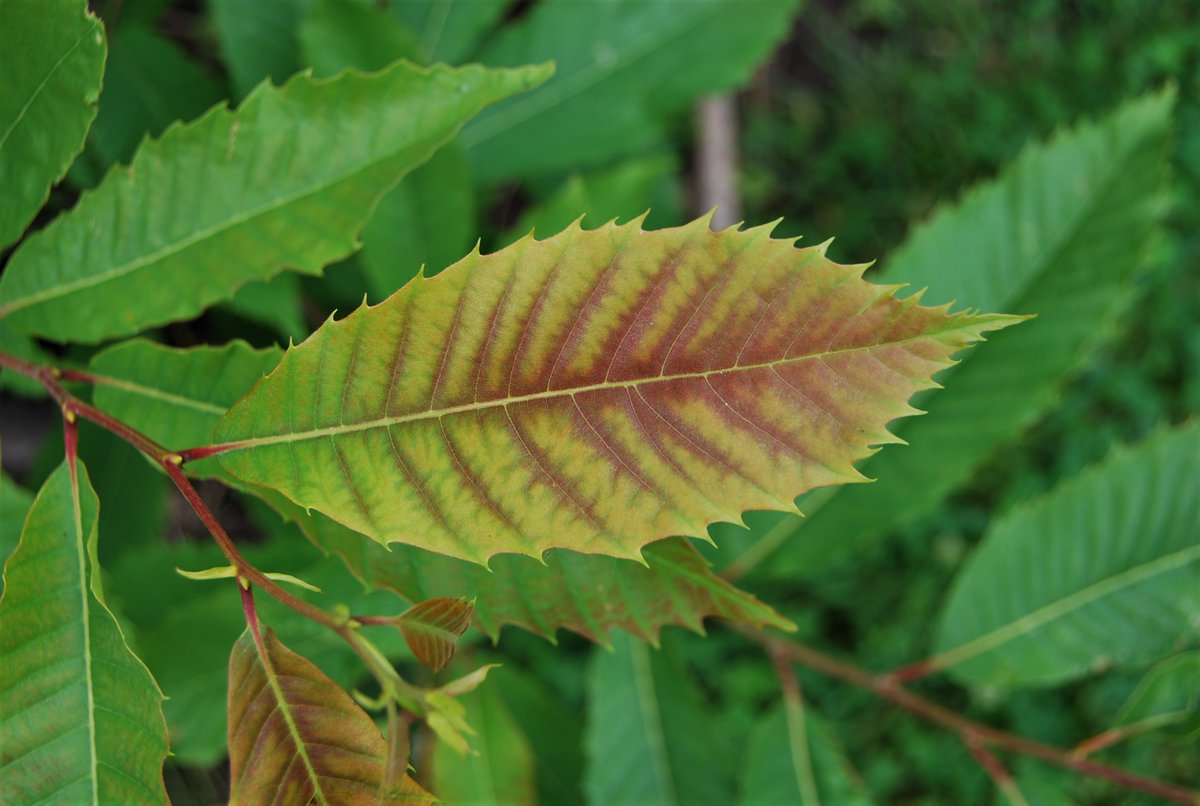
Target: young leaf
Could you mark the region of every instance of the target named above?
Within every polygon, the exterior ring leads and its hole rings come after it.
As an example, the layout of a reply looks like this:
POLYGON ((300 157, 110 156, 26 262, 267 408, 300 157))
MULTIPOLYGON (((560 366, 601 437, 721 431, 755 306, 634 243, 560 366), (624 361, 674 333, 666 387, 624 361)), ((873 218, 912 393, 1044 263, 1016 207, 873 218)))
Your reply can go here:
POLYGON ((96 559, 98 503, 82 463, 78 464, 78 485, 64 462, 46 481, 30 509, 19 544, 4 566, 5 587, 0 604, 0 789, 0 803, 68 802, 73 803, 168 803, 161 771, 168 750, 162 710, 162 695, 143 663, 130 651, 119 626, 104 602, 96 559))
POLYGON ((99 20, 88 12, 85 0, 72 0, 47 4, 42 0, 8 0, 0 5, 0 53, 4 54, 4 90, 0 95, 0 213, 0 249, 16 241, 47 198, 52 185, 64 175, 83 143, 96 112, 106 52, 103 29, 99 20))
POLYGON ((460 698, 477 735, 471 743, 476 753, 463 756, 440 741, 434 748, 432 762, 432 787, 446 803, 475 804, 523 804, 536 802, 533 754, 528 741, 494 685, 486 685, 460 698))
POLYGON ((505 29, 477 57, 488 65, 515 65, 531 59, 553 59, 558 67, 555 78, 525 99, 500 106, 465 129, 462 138, 476 176, 487 182, 599 165, 646 149, 664 140, 669 115, 686 109, 698 96, 740 86, 786 32, 798 4, 796 0, 691 0, 685 3, 649 2, 626 0, 582 4, 565 0, 538 2, 525 19, 505 29))
POLYGON ((818 806, 822 803, 835 804, 869 804, 870 800, 863 791, 862 783, 847 762, 830 729, 809 710, 796 703, 786 703, 763 716, 754 730, 743 767, 739 803, 745 806, 791 803, 818 806))
POLYGON ((673 653, 652 651, 646 644, 619 633, 615 637, 616 651, 595 650, 588 678, 588 720, 585 737, 587 758, 584 786, 590 803, 728 804, 732 801, 732 763, 721 736, 713 731, 679 659, 673 653))
POLYGON ((356 238, 379 197, 453 135, 464 122, 488 104, 541 82, 549 68, 490 70, 481 67, 420 69, 401 62, 383 73, 368 75, 348 73, 324 82, 300 75, 280 90, 263 84, 235 111, 217 107, 194 123, 171 127, 160 140, 144 143, 130 167, 112 172, 72 210, 29 239, 14 255, 0 281, 0 315, 19 331, 61 341, 95 342, 198 314, 210 303, 229 297, 246 282, 267 279, 285 267, 311 274, 356 249, 356 238))
POLYGON ((286 648, 269 628, 259 636, 255 624, 235 643, 229 666, 229 746, 232 801, 249 804, 278 802, 282 795, 287 802, 322 804, 383 804, 432 802, 437 800, 407 776, 393 783, 393 789, 383 791, 388 749, 377 725, 347 694, 309 661, 286 648))
POLYGON ((1176 430, 1163 430, 1133 449, 1120 450, 1102 464, 1009 514, 992 528, 956 580, 943 612, 933 667, 947 669, 965 683, 1013 686, 1051 685, 1113 665, 1141 664, 1161 656, 1200 623, 1200 422, 1176 430))
POLYGON ((668 535, 706 536, 706 525, 757 508, 791 509, 794 496, 812 487, 861 480, 852 463, 892 440, 885 423, 914 412, 906 401, 961 349, 1018 319, 999 315, 950 314, 893 297, 894 288, 865 283, 861 270, 828 262, 821 247, 801 248, 769 238, 770 227, 713 233, 703 218, 685 227, 644 233, 639 222, 585 231, 576 226, 542 242, 529 238, 490 256, 474 252, 434 278, 418 278, 381 304, 326 323, 222 418, 217 430, 221 465, 245 482, 278 490, 303 507, 318 510, 382 543, 402 542, 483 564, 499 552, 539 556, 550 547, 639 559, 641 546, 668 535))
POLYGON ((1066 130, 1044 144, 1031 147, 999 177, 970 191, 957 205, 945 207, 917 231, 886 265, 881 279, 913 281, 915 287, 928 286, 928 298, 1038 315, 1037 319, 994 340, 986 350, 971 356, 944 379, 948 388, 927 398, 928 416, 906 422, 897 431, 912 447, 878 454, 862 470, 878 480, 877 484, 838 490, 818 509, 802 505, 809 517, 775 525, 789 538, 762 571, 776 577, 822 573, 831 563, 849 558, 864 544, 933 509, 1002 445, 1014 439, 1056 401, 1063 383, 1101 341, 1109 337, 1117 317, 1138 291, 1132 280, 1165 210, 1164 175, 1175 93, 1167 91, 1134 100, 1102 120, 1066 130))
POLYGON ((434 598, 419 602, 408 609, 397 620, 397 625, 416 658, 435 672, 441 671, 453 658, 457 641, 470 625, 473 604, 464 599, 434 598))

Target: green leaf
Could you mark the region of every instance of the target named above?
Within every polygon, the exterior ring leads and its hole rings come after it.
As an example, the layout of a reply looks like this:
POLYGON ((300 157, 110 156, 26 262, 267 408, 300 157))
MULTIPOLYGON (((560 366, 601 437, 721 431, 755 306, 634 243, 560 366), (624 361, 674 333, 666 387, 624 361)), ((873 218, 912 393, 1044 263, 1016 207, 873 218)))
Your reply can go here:
POLYGON ((516 225, 501 241, 506 245, 529 233, 551 233, 560 231, 585 214, 584 222, 598 225, 614 219, 629 220, 649 210, 652 217, 676 225, 680 206, 676 175, 678 168, 673 156, 661 155, 626 161, 612 168, 604 169, 585 175, 573 174, 553 193, 536 205, 526 210, 516 225))
MULTIPOLYGON (((581 781, 584 762, 583 757, 582 726, 577 707, 544 682, 546 668, 538 666, 531 672, 523 672, 511 663, 491 673, 488 684, 497 686, 523 734, 528 738, 535 760, 535 772, 538 791, 536 800, 541 803, 568 804, 584 803, 581 781)), ((575 667, 572 663, 570 674, 574 674, 575 667)))
POLYGON ((231 801, 248 804, 276 802, 284 792, 289 802, 323 804, 383 804, 436 801, 407 775, 384 791, 387 746, 374 721, 312 663, 284 646, 268 628, 259 639, 251 626, 234 645, 229 668, 229 700, 231 801))
POLYGON ((198 64, 190 59, 170 40, 154 31, 151 23, 129 24, 124 19, 109 41, 109 56, 97 115, 80 158, 72 166, 69 177, 75 184, 90 188, 97 184, 112 165, 118 162, 127 164, 144 138, 158 136, 175 121, 193 119, 225 97, 221 84, 198 64))
POLYGON ((1052 685, 1112 666, 1138 665, 1157 659, 1191 634, 1200 633, 1200 423, 1160 432, 1137 447, 1116 451, 1110 459, 997 521, 955 581, 942 616, 932 669, 947 668, 964 683, 1012 686, 1052 685))
POLYGON ((0 94, 0 219, 0 249, 16 241, 48 197, 51 186, 60 180, 81 148, 96 112, 106 53, 103 28, 98 19, 89 13, 84 0, 47 4, 42 0, 6 0, 0 7, 0 53, 4 53, 4 86, 0 94))
POLYGON ((418 62, 416 41, 386 10, 350 0, 312 0, 297 32, 305 62, 310 65, 317 77, 331 76, 350 66, 363 71, 379 70, 401 58, 418 62))
MULTIPOLYGON (((216 424, 227 409, 278 364, 282 351, 276 348, 254 349, 244 342, 236 341, 222 347, 202 346, 186 349, 172 348, 136 338, 98 353, 90 362, 90 370, 101 377, 94 390, 95 404, 158 442, 179 449, 209 444, 216 424)), ((188 464, 188 469, 207 476, 218 469, 213 461, 202 461, 188 464)))
POLYGON ((794 630, 794 626, 768 606, 713 574, 706 560, 683 538, 666 539, 645 548, 646 565, 626 560, 561 551, 549 552, 543 564, 529 558, 503 555, 493 559, 490 571, 474 564, 407 546, 393 546, 390 552, 369 539, 315 514, 308 521, 299 521, 300 513, 291 513, 319 545, 340 555, 354 574, 371 586, 390 589, 415 602, 427 596, 475 596, 474 626, 496 639, 504 625, 515 625, 554 641, 560 627, 607 646, 612 628, 619 627, 656 645, 663 625, 678 625, 703 633, 703 619, 709 615, 740 623, 794 630))
POLYGON ((1127 732, 1134 726, 1142 730, 1169 727, 1169 733, 1187 738, 1200 737, 1200 651, 1192 651, 1179 654, 1155 666, 1142 681, 1118 714, 1116 726, 1127 732))
POLYGON ((445 668, 454 656, 457 641, 470 626, 473 604, 465 599, 435 598, 418 602, 399 616, 396 622, 408 645, 417 659, 436 673, 445 668))
POLYGON ((434 278, 418 278, 384 302, 323 325, 223 417, 217 431, 222 467, 249 484, 271 488, 383 543, 401 542, 484 564, 498 552, 539 556, 553 547, 639 559, 641 546, 668 535, 706 536, 709 522, 737 519, 746 509, 789 509, 796 494, 813 487, 862 480, 852 464, 892 440, 885 423, 914 412, 906 400, 984 332, 1017 322, 1013 317, 948 313, 892 297, 895 289, 862 282, 861 269, 828 262, 821 246, 801 249, 769 237, 770 227, 713 233, 703 219, 681 228, 644 233, 638 221, 586 231, 577 226, 541 242, 530 238, 489 256, 473 253, 434 278))
POLYGON ((373 300, 382 300, 415 277, 423 266, 425 275, 436 274, 469 250, 476 236, 475 192, 467 165, 460 148, 453 141, 403 180, 400 185, 383 197, 362 233, 361 265, 373 300))
POLYGON ((288 273, 277 275, 266 282, 252 282, 242 287, 223 307, 230 312, 268 326, 287 340, 302 340, 309 332, 302 315, 301 288, 298 276, 288 273))
POLYGON ((193 124, 173 126, 158 140, 145 143, 130 167, 111 172, 98 189, 84 195, 75 208, 32 237, 15 253, 0 281, 0 313, 17 330, 61 341, 96 342, 198 314, 211 303, 227 298, 248 281, 267 279, 287 267, 310 275, 356 249, 356 237, 379 197, 447 140, 485 105, 541 82, 548 68, 496 71, 479 67, 419 69, 402 63, 383 73, 368 75, 349 73, 325 82, 299 76, 280 90, 263 85, 235 112, 218 107, 193 124), (171 194, 172 205, 163 205, 162 194, 171 194))
POLYGON ((223 62, 228 66, 237 98, 243 98, 264 79, 269 78, 277 85, 281 84, 301 67, 297 30, 305 9, 313 0, 257 0, 249 4, 242 0, 211 0, 209 5, 223 62))
POLYGON ((684 4, 667 0, 617 0, 582 4, 568 0, 549 0, 536 5, 522 21, 505 29, 477 58, 488 65, 513 65, 533 59, 553 59, 557 66, 556 77, 526 99, 498 106, 464 130, 463 137, 476 177, 490 182, 598 165, 618 157, 643 151, 665 140, 668 115, 688 108, 698 96, 738 87, 787 33, 798 3, 794 0, 692 0, 684 4))
POLYGON ((1067 130, 1045 144, 1029 148, 1000 177, 969 192, 957 206, 944 208, 897 252, 881 276, 888 281, 904 279, 929 288, 926 298, 1037 315, 1037 319, 998 337, 942 379, 948 388, 922 402, 929 415, 906 423, 897 431, 912 447, 880 453, 861 469, 879 481, 873 485, 837 491, 826 503, 801 504, 809 518, 778 518, 772 524, 783 547, 762 570, 776 578, 819 574, 835 562, 847 560, 864 545, 934 509, 1001 446, 1015 439, 1054 404, 1066 380, 1114 330, 1118 317, 1138 293, 1134 277, 1164 212, 1164 171, 1174 94, 1166 91, 1131 102, 1106 119, 1067 130))
POLYGON ((862 783, 845 759, 834 735, 827 725, 799 703, 786 702, 759 719, 751 739, 742 773, 739 803, 744 806, 791 803, 798 804, 866 804, 871 802, 864 792, 862 783))
POLYGON ((622 634, 615 635, 615 651, 596 650, 588 675, 588 721, 585 734, 587 760, 584 787, 590 803, 725 804, 732 802, 732 764, 722 736, 714 732, 677 654, 652 651, 647 645, 622 634))
MULTIPOLYGON (((468 251, 476 235, 473 185, 462 151, 455 143, 448 144, 381 199, 362 234, 361 264, 373 299, 382 300, 415 276, 424 264, 427 274, 434 274, 468 251)), ((415 41, 387 12, 343 0, 316 0, 300 32, 309 62, 328 74, 349 67, 361 70, 377 69, 399 58, 415 58, 415 41)))
POLYGON ((438 797, 451 804, 523 804, 536 802, 534 760, 529 742, 506 705, 497 687, 489 683, 458 699, 466 707, 467 719, 476 732, 470 744, 476 753, 463 756, 441 741, 434 746, 432 761, 432 786, 438 797))
MULTIPOLYGON (((17 546, 20 538, 22 527, 33 501, 33 495, 18 485, 6 475, 0 474, 0 567, 4 563, 17 546)), ((4 580, 0 575, 0 595, 4 589, 4 580)))
POLYGON ((418 40, 418 52, 422 63, 442 62, 456 64, 474 60, 470 58, 481 39, 500 23, 511 5, 507 0, 410 0, 402 3, 391 3, 390 10, 418 40))
POLYGON ((102 595, 96 556, 98 502, 81 462, 77 486, 65 461, 47 480, 31 507, 19 544, 4 566, 5 588, 0 604, 0 709, 0 803, 66 802, 75 803, 168 803, 160 769, 168 752, 159 689, 141 661, 131 652, 102 595))

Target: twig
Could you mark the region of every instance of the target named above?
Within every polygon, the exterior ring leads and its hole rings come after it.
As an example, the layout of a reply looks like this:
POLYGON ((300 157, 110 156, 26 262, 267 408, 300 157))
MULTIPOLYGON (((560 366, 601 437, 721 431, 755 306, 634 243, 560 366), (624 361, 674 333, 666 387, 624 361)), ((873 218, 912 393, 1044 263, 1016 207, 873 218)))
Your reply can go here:
POLYGON ((1145 792, 1175 803, 1200 806, 1200 791, 1143 776, 1124 769, 1094 761, 1065 749, 1046 744, 979 723, 904 689, 894 674, 874 675, 861 668, 834 658, 806 645, 776 637, 755 629, 735 625, 736 630, 767 649, 771 656, 783 655, 807 667, 870 692, 932 723, 937 724, 957 734, 970 746, 972 742, 1021 754, 1092 777, 1106 780, 1129 789, 1145 792))

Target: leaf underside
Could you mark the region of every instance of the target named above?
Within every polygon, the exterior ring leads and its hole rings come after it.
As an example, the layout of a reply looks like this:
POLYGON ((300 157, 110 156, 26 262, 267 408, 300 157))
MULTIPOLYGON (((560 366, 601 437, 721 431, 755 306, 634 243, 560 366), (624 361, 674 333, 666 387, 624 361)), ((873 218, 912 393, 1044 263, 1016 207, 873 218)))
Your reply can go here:
POLYGON ((265 280, 287 267, 310 275, 357 249, 357 236, 378 199, 406 173, 420 164, 486 104, 541 82, 548 69, 489 70, 476 65, 457 69, 440 66, 426 70, 400 63, 372 76, 349 72, 324 82, 302 74, 280 89, 261 84, 235 112, 218 106, 193 123, 171 126, 160 139, 144 142, 130 166, 112 171, 100 186, 18 249, 0 280, 0 313, 15 330, 55 340, 92 343, 195 315, 253 280, 265 280))
MULTIPOLYGON (((645 564, 562 551, 550 552, 545 565, 526 557, 503 556, 493 559, 490 572, 477 565, 404 545, 383 546, 314 512, 310 514, 273 492, 235 482, 210 459, 188 464, 189 472, 218 478, 262 497, 324 550, 336 552, 359 579, 369 586, 389 589, 414 602, 437 597, 476 598, 473 624, 495 639, 504 625, 515 625, 553 640, 561 627, 606 645, 611 628, 619 627, 655 644, 664 625, 677 625, 701 632, 705 616, 789 630, 795 627, 766 605, 714 575, 704 558, 683 540, 664 541, 646 549, 645 564)), ((175 447, 207 443, 221 414, 279 361, 281 350, 253 350, 240 341, 221 347, 171 348, 135 339, 98 354, 89 369, 105 377, 95 390, 96 404, 160 442, 175 447)))
POLYGON ((1016 322, 1012 316, 952 314, 861 280, 862 269, 828 262, 821 247, 800 248, 769 237, 771 226, 713 233, 703 218, 681 228, 644 232, 639 221, 587 231, 575 226, 545 241, 528 238, 489 256, 473 253, 434 278, 418 278, 383 303, 326 323, 225 415, 217 428, 221 465, 243 481, 275 489, 383 543, 402 542, 483 564, 499 552, 539 556, 554 547, 635 559, 650 541, 674 534, 705 537, 708 523, 735 520, 747 509, 793 509, 794 496, 814 487, 863 479, 852 463, 871 454, 872 446, 894 441, 885 425, 914 411, 906 401, 983 332, 1016 322))
POLYGON ((1155 660, 1198 631, 1200 607, 1200 424, 1159 432, 1135 448, 1121 450, 1108 460, 1011 513, 990 530, 955 582, 945 606, 937 644, 939 660, 958 678, 969 683, 1014 686, 1051 685, 1114 665, 1133 665, 1155 660))
POLYGON ((95 541, 98 522, 98 501, 81 462, 78 466, 77 488, 65 462, 50 476, 32 505, 18 546, 4 567, 5 582, 0 614, 0 803, 168 803, 160 769, 167 754, 166 728, 161 707, 162 695, 143 663, 130 651, 113 615, 103 603, 95 574, 95 541))
POLYGON ((442 598, 432 598, 417 603, 403 613, 398 624, 407 644, 417 659, 435 672, 441 671, 453 657, 457 641, 470 625, 473 605, 464 599, 442 598))
POLYGON ((382 785, 386 768, 387 745, 375 723, 344 691, 307 660, 286 648, 268 628, 259 644, 248 628, 234 646, 229 669, 229 743, 231 774, 231 801, 243 805, 282 802, 346 806, 403 803, 428 803, 436 800, 405 775, 385 792, 382 785))

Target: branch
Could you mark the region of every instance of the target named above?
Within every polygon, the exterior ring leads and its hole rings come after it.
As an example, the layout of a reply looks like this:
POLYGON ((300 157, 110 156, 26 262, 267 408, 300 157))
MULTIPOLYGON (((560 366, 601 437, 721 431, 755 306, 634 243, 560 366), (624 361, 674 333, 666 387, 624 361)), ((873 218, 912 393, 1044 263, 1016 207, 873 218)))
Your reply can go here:
POLYGON ((75 425, 78 417, 90 420, 134 447, 162 468, 203 523, 224 555, 235 568, 248 622, 256 629, 256 617, 248 586, 252 583, 292 610, 338 633, 364 662, 385 690, 405 707, 419 715, 424 713, 419 692, 402 679, 368 639, 358 632, 358 623, 346 617, 336 616, 289 593, 245 559, 182 469, 186 459, 181 453, 168 450, 146 435, 103 411, 78 399, 62 386, 61 381, 103 382, 101 378, 85 372, 35 365, 0 351, 0 366, 31 378, 41 384, 60 406, 64 416, 66 449, 73 473, 77 433, 75 425))
POLYGON ((807 667, 870 692, 930 722, 941 726, 957 734, 968 746, 994 747, 1027 756, 1092 777, 1106 780, 1126 788, 1153 794, 1171 802, 1195 806, 1200 806, 1200 791, 1139 775, 1130 771, 1091 760, 1065 749, 1049 745, 976 722, 905 689, 893 674, 875 675, 861 668, 834 658, 808 646, 773 636, 761 631, 734 625, 737 631, 764 647, 772 657, 784 656, 807 667))

